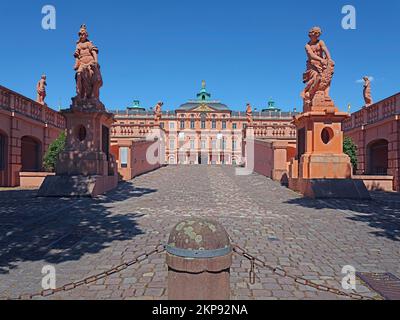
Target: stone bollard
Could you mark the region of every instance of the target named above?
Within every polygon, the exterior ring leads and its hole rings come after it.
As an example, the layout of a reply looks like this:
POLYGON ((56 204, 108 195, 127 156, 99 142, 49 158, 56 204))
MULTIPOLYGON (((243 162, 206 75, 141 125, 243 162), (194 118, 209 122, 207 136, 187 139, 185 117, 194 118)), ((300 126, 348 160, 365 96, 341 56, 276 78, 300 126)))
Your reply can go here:
POLYGON ((167 247, 167 253, 166 262, 168 266, 168 296, 169 300, 230 300, 230 270, 232 263, 232 247, 226 230, 218 223, 212 220, 192 218, 184 221, 175 226, 170 235, 167 247))

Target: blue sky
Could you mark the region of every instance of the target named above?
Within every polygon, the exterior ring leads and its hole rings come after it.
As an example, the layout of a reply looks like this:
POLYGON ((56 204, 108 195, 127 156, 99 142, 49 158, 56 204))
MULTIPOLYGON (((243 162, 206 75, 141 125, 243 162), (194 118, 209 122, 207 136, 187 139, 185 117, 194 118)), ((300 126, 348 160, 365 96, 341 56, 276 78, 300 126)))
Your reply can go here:
POLYGON ((15 0, 0 2, 0 25, 2 32, 2 49, 0 53, 0 84, 30 97, 35 98, 35 86, 42 73, 48 74, 48 105, 57 108, 60 100, 63 107, 69 107, 71 97, 75 95, 73 55, 80 25, 86 22, 91 39, 100 49, 99 60, 102 68, 104 83, 100 96, 108 109, 123 109, 138 98, 145 107, 154 106, 158 100, 164 101, 166 109, 172 109, 194 97, 204 78, 212 95, 236 110, 244 110, 247 102, 258 108, 263 108, 272 97, 283 110, 301 109, 302 74, 305 68, 305 55, 304 46, 308 40, 307 33, 312 26, 319 25, 324 31, 323 37, 329 48, 336 63, 336 72, 332 85, 331 95, 340 109, 347 110, 347 104, 351 103, 354 111, 362 105, 362 84, 356 82, 364 75, 373 76, 373 95, 375 102, 400 91, 400 42, 398 36, 398 19, 400 4, 399 0, 303 1, 230 0, 108 1, 15 0), (47 4, 55 5, 57 12, 57 30, 46 31, 41 28, 42 7, 47 4), (345 30, 341 28, 342 8, 347 3, 357 8, 357 30, 345 30))

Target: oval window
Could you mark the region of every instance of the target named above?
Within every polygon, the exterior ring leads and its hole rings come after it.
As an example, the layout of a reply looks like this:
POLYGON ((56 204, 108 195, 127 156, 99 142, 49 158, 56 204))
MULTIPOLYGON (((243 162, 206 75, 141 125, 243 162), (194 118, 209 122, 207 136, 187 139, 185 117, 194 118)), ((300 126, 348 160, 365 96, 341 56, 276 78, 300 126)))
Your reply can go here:
POLYGON ((87 133, 86 129, 82 124, 80 127, 79 125, 77 132, 77 136, 78 140, 82 142, 83 141, 86 139, 87 133))
POLYGON ((330 128, 325 128, 322 130, 321 137, 321 138, 324 144, 329 144, 333 138, 334 137, 334 133, 332 129, 330 128))

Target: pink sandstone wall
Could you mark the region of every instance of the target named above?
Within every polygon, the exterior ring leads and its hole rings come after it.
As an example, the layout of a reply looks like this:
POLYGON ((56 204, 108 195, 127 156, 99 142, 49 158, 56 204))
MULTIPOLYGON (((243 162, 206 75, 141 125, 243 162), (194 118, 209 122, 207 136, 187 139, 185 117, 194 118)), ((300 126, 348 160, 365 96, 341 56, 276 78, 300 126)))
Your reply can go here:
POLYGON ((135 177, 142 174, 149 172, 156 169, 160 168, 160 163, 152 164, 146 159, 146 154, 148 150, 148 148, 154 144, 154 142, 144 141, 146 142, 136 142, 133 144, 132 165, 132 176, 135 177))
POLYGON ((396 94, 374 104, 367 108, 364 108, 352 114, 350 119, 344 122, 343 125, 345 135, 352 138, 358 148, 358 162, 357 175, 376 175, 375 171, 379 172, 380 168, 386 163, 388 176, 393 176, 393 189, 400 192, 400 94, 396 94), (387 150, 378 149, 371 153, 375 144, 381 142, 387 143, 387 150), (374 168, 378 170, 370 170, 374 168))
POLYGON ((122 140, 118 141, 114 140, 113 139, 111 147, 111 152, 117 160, 118 168, 118 172, 121 179, 126 181, 130 180, 139 175, 152 171, 161 167, 160 163, 150 163, 146 157, 149 148, 158 142, 154 142, 143 140, 122 140), (128 148, 127 163, 125 168, 121 162, 121 148, 128 148))
POLYGON ((393 182, 394 178, 391 176, 359 176, 355 175, 357 176, 353 176, 353 179, 358 180, 362 180, 369 191, 378 191, 393 192, 393 182))
POLYGON ((38 172, 20 172, 20 187, 23 188, 40 188, 40 187, 47 176, 52 176, 56 175, 54 173, 38 172))
POLYGON ((254 147, 254 171, 262 175, 272 178, 272 174, 274 166, 274 153, 271 142, 262 141, 256 139, 254 147))
POLYGON ((263 140, 259 140, 255 140, 254 149, 254 171, 270 178, 276 181, 279 181, 283 183, 287 183, 288 165, 295 155, 295 141, 291 140, 281 140, 275 141, 263 140))
POLYGON ((28 167, 35 167, 36 171, 40 171, 43 157, 49 146, 59 135, 61 131, 65 128, 65 118, 57 112, 32 100, 2 86, 0 86, 0 134, 6 138, 6 164, 5 168, 0 169, 0 186, 14 187, 20 184, 20 174, 24 164, 28 167), (29 142, 36 141, 38 148, 29 147, 29 143, 23 143, 24 140, 29 142), (37 150, 38 155, 32 154, 33 150, 37 150))

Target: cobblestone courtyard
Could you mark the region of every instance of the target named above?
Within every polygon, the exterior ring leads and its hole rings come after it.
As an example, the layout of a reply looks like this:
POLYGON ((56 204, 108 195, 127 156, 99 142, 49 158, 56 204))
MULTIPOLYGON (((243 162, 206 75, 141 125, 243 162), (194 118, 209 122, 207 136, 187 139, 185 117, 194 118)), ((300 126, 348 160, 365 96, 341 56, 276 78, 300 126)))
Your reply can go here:
MULTIPOLYGON (((300 198, 297 194, 260 175, 236 176, 233 167, 182 166, 163 168, 120 185, 118 189, 98 199, 35 199, 35 191, 0 191, 0 297, 13 296, 41 291, 42 269, 44 265, 56 266, 58 286, 104 271, 156 246, 159 242, 166 242, 173 226, 183 218, 191 216, 208 217, 218 220, 225 226, 233 241, 274 266, 282 266, 290 273, 341 289, 342 266, 351 265, 361 272, 391 272, 400 277, 400 198, 396 195, 375 194, 373 202, 339 201, 335 200, 321 201, 300 198)), ((94 284, 77 288, 67 293, 56 294, 49 299, 167 299, 165 255, 160 254, 94 284)), ((274 275, 268 270, 257 269, 257 283, 249 285, 249 262, 235 255, 231 277, 233 299, 338 299, 335 295, 318 291, 296 283, 292 280, 274 275)), ((371 296, 376 295, 360 284, 357 292, 371 296)))

